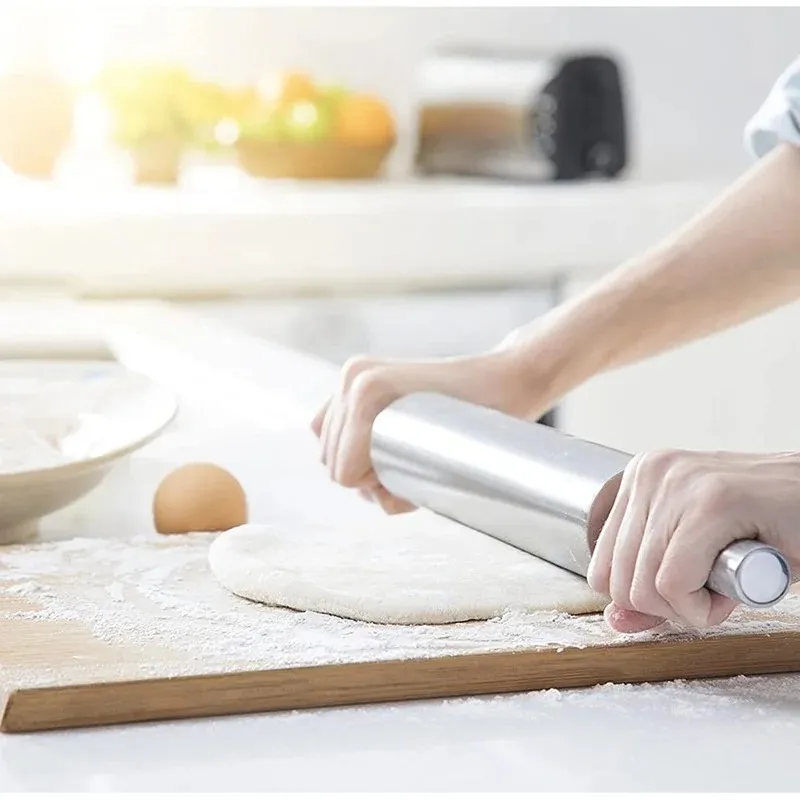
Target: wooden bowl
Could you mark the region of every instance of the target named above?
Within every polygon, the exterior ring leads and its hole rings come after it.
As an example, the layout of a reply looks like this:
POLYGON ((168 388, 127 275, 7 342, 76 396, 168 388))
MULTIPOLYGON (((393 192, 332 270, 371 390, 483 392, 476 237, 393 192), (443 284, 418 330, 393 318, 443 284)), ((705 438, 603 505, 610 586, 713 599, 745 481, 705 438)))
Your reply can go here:
POLYGON ((170 185, 177 184, 180 175, 183 146, 180 142, 169 140, 156 140, 149 142, 144 142, 132 148, 131 153, 135 182, 139 184, 161 184, 170 185))
POLYGON ((272 143, 241 140, 236 145, 238 163, 245 172, 257 178, 322 180, 326 179, 351 180, 375 178, 380 173, 387 158, 394 146, 394 142, 372 147, 349 145, 339 142, 290 143, 286 142, 272 143))

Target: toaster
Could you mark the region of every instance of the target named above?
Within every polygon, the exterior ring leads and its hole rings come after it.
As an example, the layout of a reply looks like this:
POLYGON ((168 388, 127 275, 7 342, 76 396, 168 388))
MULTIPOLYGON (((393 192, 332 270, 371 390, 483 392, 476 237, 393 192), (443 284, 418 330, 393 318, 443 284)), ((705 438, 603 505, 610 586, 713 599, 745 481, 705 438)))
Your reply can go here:
POLYGON ((568 54, 542 55, 461 49, 439 52, 424 62, 420 73, 418 133, 415 161, 419 173, 480 176, 526 181, 554 181, 617 177, 627 165, 628 150, 621 68, 612 56, 600 54, 568 54))

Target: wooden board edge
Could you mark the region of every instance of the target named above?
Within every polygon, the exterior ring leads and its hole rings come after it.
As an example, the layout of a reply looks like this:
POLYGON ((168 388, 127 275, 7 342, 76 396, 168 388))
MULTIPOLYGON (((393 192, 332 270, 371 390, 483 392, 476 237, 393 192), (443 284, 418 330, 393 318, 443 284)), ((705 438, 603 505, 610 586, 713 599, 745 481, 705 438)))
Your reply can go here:
POLYGON ((257 713, 479 695, 587 687, 607 683, 638 683, 793 672, 800 670, 800 631, 652 643, 626 643, 602 649, 574 647, 436 657, 411 660, 341 664, 90 684, 15 689, 8 694, 0 723, 1 732, 15 733, 257 713))
POLYGON ((11 704, 11 697, 15 694, 15 690, 7 692, 0 689, 0 732, 6 732, 5 722, 9 715, 9 707, 11 704))

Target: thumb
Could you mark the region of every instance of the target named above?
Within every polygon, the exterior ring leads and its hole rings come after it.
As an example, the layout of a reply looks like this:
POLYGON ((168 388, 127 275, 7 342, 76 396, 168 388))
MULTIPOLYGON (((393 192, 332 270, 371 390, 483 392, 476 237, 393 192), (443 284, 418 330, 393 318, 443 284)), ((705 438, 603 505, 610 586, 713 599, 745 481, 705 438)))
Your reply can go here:
POLYGON ((605 608, 604 617, 607 624, 615 631, 621 633, 640 633, 657 627, 666 621, 662 618, 645 614, 624 608, 612 602, 605 608))

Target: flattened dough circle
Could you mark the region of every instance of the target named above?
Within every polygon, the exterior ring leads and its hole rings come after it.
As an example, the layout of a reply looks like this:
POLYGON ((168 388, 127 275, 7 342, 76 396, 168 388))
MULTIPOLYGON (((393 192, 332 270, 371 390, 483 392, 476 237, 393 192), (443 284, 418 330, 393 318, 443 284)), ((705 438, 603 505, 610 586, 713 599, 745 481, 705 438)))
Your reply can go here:
POLYGON ((245 525, 219 535, 209 550, 210 570, 222 586, 236 595, 272 606, 319 612, 361 621, 395 624, 436 624, 495 618, 508 610, 554 610, 580 614, 602 610, 607 600, 590 589, 583 579, 493 539, 419 511, 413 520, 379 532, 360 526, 356 528, 245 525))

